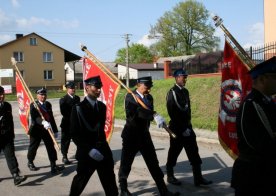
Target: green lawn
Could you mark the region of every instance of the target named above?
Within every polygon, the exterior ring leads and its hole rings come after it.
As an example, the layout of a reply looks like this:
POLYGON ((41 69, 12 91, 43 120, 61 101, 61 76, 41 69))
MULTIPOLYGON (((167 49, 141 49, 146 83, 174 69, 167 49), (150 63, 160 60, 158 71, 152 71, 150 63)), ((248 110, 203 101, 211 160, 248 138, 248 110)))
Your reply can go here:
MULTIPOLYGON (((215 131, 217 130, 217 126, 219 105, 220 88, 221 80, 221 76, 212 76, 214 77, 202 78, 197 78, 189 77, 186 86, 190 93, 191 102, 192 110, 192 122, 194 127, 204 129, 215 131)), ((154 85, 152 89, 151 93, 154 98, 154 102, 155 110, 166 119, 168 123, 169 119, 166 108, 166 96, 167 92, 174 84, 174 78, 163 80, 158 80, 154 81, 154 85)), ((116 99, 115 112, 115 118, 125 119, 124 102, 124 97, 126 93, 125 89, 121 88, 116 99)), ((65 92, 63 91, 53 91, 49 90, 48 93, 48 99, 53 98, 59 98, 63 96, 65 92)), ((17 99, 14 93, 10 95, 6 95, 6 101, 13 101, 17 99)), ((77 90, 77 95, 82 96, 83 94, 83 90, 77 90)), ((35 92, 32 97, 36 98, 35 92)))
MULTIPOLYGON (((189 77, 186 86, 190 93, 191 104, 192 108, 192 122, 194 127, 204 129, 215 131, 217 130, 217 126, 219 105, 220 88, 221 80, 221 76, 212 76, 214 77, 202 78, 195 78, 189 77)), ((166 96, 167 92, 174 84, 174 78, 163 80, 158 80, 154 81, 154 85, 152 89, 151 93, 154 98, 154 103, 155 109, 160 115, 164 116, 168 123, 169 119, 166 108, 166 96)), ((124 105, 124 97, 127 90, 121 89, 117 97, 116 101, 115 114, 115 118, 125 119, 124 105)))

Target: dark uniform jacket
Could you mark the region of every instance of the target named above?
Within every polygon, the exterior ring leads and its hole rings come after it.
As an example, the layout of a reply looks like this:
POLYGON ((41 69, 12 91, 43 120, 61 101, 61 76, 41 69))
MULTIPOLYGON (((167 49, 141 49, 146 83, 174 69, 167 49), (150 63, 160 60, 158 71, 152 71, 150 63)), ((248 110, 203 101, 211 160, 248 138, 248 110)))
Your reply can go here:
MULTIPOLYGON (((125 98, 126 123, 122 132, 122 138, 131 141, 137 141, 138 139, 142 139, 145 135, 145 133, 149 134, 149 129, 150 123, 153 119, 153 113, 154 115, 153 106, 153 97, 149 94, 145 96, 147 100, 143 102, 147 105, 150 110, 145 109, 138 103, 135 100, 131 93, 128 93, 125 98)), ((141 98, 138 93, 134 89, 133 93, 139 98, 141 98)))
POLYGON ((12 109, 11 104, 7 102, 3 102, 1 107, 0 108, 0 145, 1 148, 2 144, 9 142, 13 140, 15 136, 14 131, 14 125, 12 113, 12 109))
POLYGON ((69 97, 71 96, 67 94, 65 96, 60 99, 59 103, 60 107, 60 111, 63 117, 62 118, 60 126, 62 128, 66 131, 69 129, 70 123, 70 119, 72 107, 76 104, 80 102, 80 97, 76 95, 75 94, 73 98, 69 97))
MULTIPOLYGON (((39 113, 35 107, 33 103, 32 104, 31 102, 30 107, 31 123, 29 131, 29 135, 36 136, 36 135, 40 135, 42 131, 46 131, 48 130, 44 129, 43 125, 41 125, 36 122, 36 118, 41 117, 39 113)), ((47 121, 51 124, 52 130, 54 133, 58 132, 57 126, 53 115, 52 106, 50 102, 46 101, 45 101, 44 105, 46 106, 42 107, 39 101, 36 101, 37 104, 40 108, 40 110, 44 117, 46 121, 47 121)))
POLYGON ((276 134, 276 106, 273 102, 268 100, 265 96, 255 89, 252 89, 251 93, 246 98, 239 110, 236 121, 237 127, 239 156, 235 161, 233 168, 232 179, 232 186, 236 188, 239 187, 244 187, 251 188, 262 187, 266 189, 269 187, 273 189, 274 193, 276 192, 276 180, 274 180, 276 173, 276 136, 272 137, 267 129, 265 128, 264 123, 270 127, 274 134, 276 134), (266 115, 266 119, 259 116, 262 116, 261 112, 256 112, 259 111, 253 106, 257 104, 266 115))
MULTIPOLYGON (((189 93, 187 89, 183 87, 181 90, 177 85, 175 85, 168 91, 167 96, 167 110, 170 117, 169 128, 177 135, 182 135, 182 132, 189 128, 192 130, 191 120, 191 111, 189 93), (176 98, 177 102, 177 104, 175 100, 175 99, 176 98), (175 94, 175 98, 174 98, 174 94, 175 94)), ((192 135, 194 135, 194 132, 192 131, 192 135)))
POLYGON ((92 148, 96 148, 103 154, 105 158, 112 156, 110 149, 106 140, 106 136, 104 130, 105 123, 106 117, 106 107, 104 103, 97 101, 97 108, 93 108, 89 101, 85 97, 84 100, 78 104, 74 105, 72 109, 71 117, 70 132, 73 140, 77 147, 76 158, 78 160, 90 160, 89 152, 92 148))

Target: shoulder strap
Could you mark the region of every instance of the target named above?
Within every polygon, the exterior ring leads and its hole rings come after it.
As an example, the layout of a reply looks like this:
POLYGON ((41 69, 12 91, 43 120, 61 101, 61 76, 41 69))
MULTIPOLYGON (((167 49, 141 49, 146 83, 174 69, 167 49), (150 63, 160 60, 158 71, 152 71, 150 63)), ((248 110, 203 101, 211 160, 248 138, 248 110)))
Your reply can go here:
POLYGON ((261 121, 266 129, 268 133, 273 140, 276 140, 276 135, 274 131, 273 131, 271 127, 268 119, 265 113, 260 105, 253 101, 253 104, 261 121))
POLYGON ((188 107, 182 108, 184 107, 181 107, 177 100, 177 98, 174 90, 172 88, 171 90, 173 94, 174 100, 177 106, 180 110, 184 112, 187 111, 188 107))
POLYGON ((245 132, 244 134, 243 123, 243 119, 244 115, 242 114, 244 114, 244 110, 246 102, 243 104, 243 105, 241 117, 241 123, 240 121, 241 125, 241 131, 246 143, 247 143, 248 146, 254 150, 256 149, 249 143, 249 142, 246 137, 245 132))

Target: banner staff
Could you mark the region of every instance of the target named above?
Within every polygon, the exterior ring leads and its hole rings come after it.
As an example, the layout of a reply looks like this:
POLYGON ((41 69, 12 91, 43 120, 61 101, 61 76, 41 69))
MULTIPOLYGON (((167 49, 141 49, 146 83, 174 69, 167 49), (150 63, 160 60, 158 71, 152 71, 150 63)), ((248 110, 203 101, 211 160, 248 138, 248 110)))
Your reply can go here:
POLYGON ((217 15, 213 17, 214 22, 216 27, 220 27, 228 38, 231 40, 239 51, 242 57, 243 57, 242 59, 244 62, 248 70, 252 69, 255 65, 254 61, 252 59, 248 54, 241 46, 232 35, 225 27, 222 23, 223 23, 223 20, 217 15))
MULTIPOLYGON (((86 46, 82 45, 81 46, 81 50, 85 52, 92 61, 99 67, 103 69, 104 69, 105 72, 109 74, 112 78, 113 79, 126 89, 128 93, 132 94, 132 95, 136 101, 137 102, 144 108, 149 110, 149 109, 140 98, 136 97, 134 93, 120 80, 102 63, 89 51, 88 50, 86 46)), ((163 127, 169 134, 172 138, 176 138, 176 136, 168 127, 164 122, 163 127)))
MULTIPOLYGON (((42 119, 42 120, 46 120, 45 119, 42 114, 39 108, 39 107, 35 101, 33 97, 31 92, 30 91, 23 78, 16 64, 17 64, 17 62, 14 57, 11 57, 11 61, 14 66, 19 77, 22 82, 22 83, 24 86, 24 87, 27 91, 27 93, 33 103, 35 107, 39 113, 42 119)), ((60 149, 59 145, 58 144, 53 135, 53 130, 52 132, 51 128, 48 128, 47 130, 51 137, 54 143, 54 145, 57 151, 61 150, 60 149)))

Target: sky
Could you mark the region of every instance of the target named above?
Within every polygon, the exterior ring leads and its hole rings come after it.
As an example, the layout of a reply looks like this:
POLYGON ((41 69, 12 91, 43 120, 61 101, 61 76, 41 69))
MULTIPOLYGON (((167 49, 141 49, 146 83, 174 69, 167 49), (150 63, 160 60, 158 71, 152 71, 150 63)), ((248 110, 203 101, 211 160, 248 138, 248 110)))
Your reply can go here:
MULTIPOLYGON (((80 48, 80 44, 87 46, 88 50, 98 58, 101 62, 113 62, 119 49, 126 47, 126 42, 125 35, 129 33, 129 44, 138 43, 149 46, 153 40, 146 39, 151 27, 157 24, 159 18, 163 16, 165 12, 172 11, 174 7, 185 0, 120 0, 50 0, 0 0, 0 45, 15 39, 15 34, 28 34, 34 32, 61 47, 80 56, 86 55, 80 48)), ((212 16, 217 15, 221 17, 224 25, 240 44, 244 48, 258 46, 264 44, 264 33, 263 0, 196 0, 203 4, 212 16)), ((216 28, 215 35, 221 38, 220 50, 224 48, 224 36, 223 32, 220 28, 216 28)), ((211 17, 209 23, 214 26, 211 17)))

